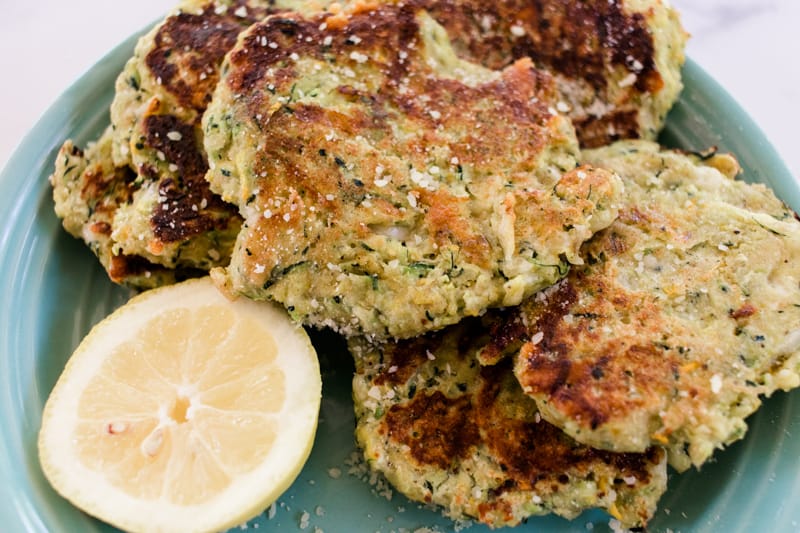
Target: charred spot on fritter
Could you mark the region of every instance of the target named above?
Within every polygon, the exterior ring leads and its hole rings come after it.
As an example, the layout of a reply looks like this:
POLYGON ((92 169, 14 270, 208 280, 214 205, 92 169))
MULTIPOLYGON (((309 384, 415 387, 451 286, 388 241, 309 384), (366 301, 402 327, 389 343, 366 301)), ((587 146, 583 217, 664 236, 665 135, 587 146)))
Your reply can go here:
POLYGON ((680 70, 686 36, 673 9, 661 2, 632 3, 621 0, 556 0, 547 2, 524 0, 485 2, 477 0, 418 0, 446 28, 460 55, 492 68, 501 68, 522 57, 531 57, 536 64, 553 72, 558 80, 559 89, 567 111, 575 123, 578 136, 584 146, 600 146, 621 138, 653 138, 662 125, 667 111, 680 91, 680 70))
POLYGON ((83 183, 81 189, 81 196, 94 213, 98 214, 102 213, 111 217, 118 206, 129 202, 136 188, 134 183, 137 176, 129 167, 119 167, 110 172, 99 162, 89 163, 83 174, 83 183))
MULTIPOLYGON (((199 150, 194 127, 181 121, 176 117, 169 115, 150 115, 145 120, 146 140, 150 147, 164 154, 165 160, 176 166, 177 177, 161 178, 156 172, 154 177, 158 180, 159 204, 153 212, 151 220, 155 236, 165 243, 176 242, 204 233, 216 227, 225 228, 229 222, 226 217, 237 217, 236 207, 225 203, 217 196, 212 193, 204 177, 207 167, 204 157, 199 150), (220 211, 228 216, 220 216, 220 211)), ((142 173, 147 174, 146 167, 142 173)))
POLYGON ((679 354, 651 344, 644 344, 620 331, 614 339, 606 339, 598 330, 613 315, 626 317, 625 321, 639 325, 638 331, 654 334, 663 329, 666 322, 652 302, 631 294, 593 275, 590 269, 581 269, 572 273, 544 298, 525 304, 530 331, 537 332, 537 337, 523 345, 517 357, 516 372, 523 389, 529 394, 547 399, 548 404, 592 430, 616 417, 624 417, 645 405, 649 405, 674 387, 673 375, 680 363, 676 358, 679 354))
POLYGON ((588 115, 574 119, 576 129, 581 132, 581 139, 592 140, 588 144, 584 142, 584 146, 591 147, 600 146, 604 143, 611 142, 622 139, 634 139, 640 137, 640 127, 637 109, 609 112, 600 117, 588 115))
POLYGON ((155 273, 166 269, 162 266, 154 264, 139 256, 128 256, 120 254, 112 256, 108 272, 109 278, 113 281, 119 283, 124 281, 130 278, 145 275, 148 273, 155 273))
POLYGON ((215 4, 209 3, 200 14, 181 12, 167 18, 156 33, 153 46, 144 60, 155 79, 160 80, 161 85, 178 99, 181 104, 198 109, 204 109, 209 102, 214 88, 219 78, 219 66, 225 54, 233 47, 240 32, 249 25, 264 17, 271 10, 251 6, 246 2, 239 0, 235 6, 231 6, 222 13, 217 13, 215 4))
POLYGON ((420 463, 433 465, 446 470, 469 453, 479 440, 479 435, 475 420, 471 416, 470 401, 468 397, 448 398, 438 391, 430 394, 424 392, 417 395, 406 405, 393 405, 385 415, 385 425, 388 437, 398 443, 409 447, 411 456, 420 463))
POLYGON ((655 448, 644 454, 621 454, 598 450, 579 444, 553 425, 528 413, 509 412, 508 388, 516 389, 516 385, 507 383, 511 375, 509 360, 495 367, 484 367, 481 372, 483 384, 476 401, 474 416, 481 426, 485 441, 516 488, 534 491, 539 483, 567 483, 570 475, 589 476, 598 461, 619 470, 620 477, 635 476, 637 482, 647 484, 650 479, 652 468, 663 459, 663 451, 655 448))
POLYGON ((208 167, 205 159, 198 146, 194 126, 186 123, 172 115, 149 115, 144 120, 144 128, 148 145, 164 154, 164 159, 177 166, 176 171, 185 176, 203 177, 208 167))
POLYGON ((427 360, 427 355, 431 349, 436 349, 440 341, 440 336, 434 332, 424 338, 418 337, 400 340, 396 343, 383 346, 377 349, 383 350, 385 361, 384 370, 377 375, 375 379, 376 384, 383 385, 395 385, 407 382, 419 366, 427 360))
POLYGON ((511 355, 516 354, 520 347, 529 337, 528 329, 524 322, 521 314, 517 308, 513 307, 491 310, 483 317, 483 326, 487 329, 486 342, 481 344, 477 355, 482 365, 492 365, 511 355))
MULTIPOLYGON (((384 48, 391 54, 395 56, 418 40, 418 26, 416 22, 414 9, 390 9, 384 8, 375 12, 375 16, 352 16, 348 18, 344 27, 335 32, 328 30, 325 25, 328 14, 310 18, 276 16, 253 28, 244 39, 243 45, 231 53, 230 62, 235 72, 226 81, 234 91, 245 91, 251 89, 261 80, 268 69, 275 69, 274 77, 279 83, 283 79, 291 79, 295 75, 290 59, 293 55, 322 58, 339 53, 343 50, 370 49, 378 47, 384 48), (353 40, 353 35, 357 36, 357 48, 353 40), (298 34, 305 38, 297 39, 298 34)), ((397 81, 408 72, 408 62, 387 59, 388 77, 397 81)))
POLYGON ((491 68, 501 68, 520 57, 531 57, 535 62, 572 77, 586 78, 597 89, 604 89, 607 83, 606 64, 611 63, 638 75, 636 83, 639 90, 657 89, 662 80, 655 69, 653 41, 643 16, 639 13, 626 13, 621 0, 612 0, 535 2, 522 0, 489 3, 477 1, 439 0, 419 0, 421 4, 448 28, 455 42, 470 49, 471 57, 480 58, 491 68), (482 38, 470 38, 479 27, 487 33, 482 38), (511 54, 502 53, 510 46, 511 54), (497 25, 509 27, 494 29, 497 25))

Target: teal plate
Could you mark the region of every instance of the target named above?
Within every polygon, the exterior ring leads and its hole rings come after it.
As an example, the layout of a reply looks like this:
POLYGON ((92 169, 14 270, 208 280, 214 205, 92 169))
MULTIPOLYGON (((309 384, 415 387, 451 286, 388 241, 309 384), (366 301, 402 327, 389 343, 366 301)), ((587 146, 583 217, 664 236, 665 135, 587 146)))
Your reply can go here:
MULTIPOLYGON (((112 529, 80 512, 54 493, 42 476, 35 449, 43 404, 71 352, 91 326, 131 296, 127 291, 111 284, 86 246, 67 235, 54 215, 48 178, 58 146, 69 136, 81 146, 98 135, 107 123, 114 81, 133 48, 135 35, 110 53, 63 94, 27 136, 0 176, 0 300, 0 529, 7 531, 104 531, 112 529)), ((672 476, 650 531, 797 531, 800 524, 800 394, 776 394, 750 419, 748 437, 716 455, 702 470, 672 476)), ((443 532, 457 527, 434 510, 420 507, 397 494, 392 495, 354 463, 353 420, 350 396, 351 361, 335 337, 314 334, 323 369, 324 390, 319 429, 311 458, 291 489, 281 497, 273 513, 266 512, 241 528, 265 531, 299 531, 352 532, 413 531, 424 526, 443 532)), ((760 131, 732 99, 691 60, 684 70, 685 91, 669 118, 662 140, 667 145, 699 150, 714 145, 736 153, 745 170, 745 180, 766 183, 796 210, 800 209, 800 188, 760 131)), ((608 531, 609 516, 593 510, 571 522, 555 517, 533 517, 517 531, 608 531)), ((476 533, 489 530, 475 524, 465 530, 476 533)))

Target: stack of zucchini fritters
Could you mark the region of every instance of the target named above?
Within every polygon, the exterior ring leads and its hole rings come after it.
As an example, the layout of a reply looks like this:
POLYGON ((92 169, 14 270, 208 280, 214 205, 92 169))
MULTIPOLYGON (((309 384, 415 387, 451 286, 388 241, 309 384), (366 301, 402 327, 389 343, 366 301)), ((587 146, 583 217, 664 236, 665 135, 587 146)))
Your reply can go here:
POLYGON ((667 463, 679 471, 701 466, 715 450, 741 437, 762 396, 799 386, 800 342, 800 222, 766 187, 735 180, 739 167, 731 155, 670 151, 653 143, 680 91, 685 34, 673 9, 663 0, 426 0, 328 3, 322 0, 187 0, 142 39, 118 79, 109 128, 84 151, 67 141, 59 152, 52 180, 56 209, 67 230, 90 245, 114 282, 145 289, 208 273, 230 295, 279 302, 300 324, 333 329, 347 338, 357 368, 353 383, 358 440, 368 462, 411 499, 440 505, 452 518, 472 518, 494 527, 515 525, 532 515, 554 513, 570 518, 589 508, 602 508, 628 528, 646 525, 666 487, 667 463))

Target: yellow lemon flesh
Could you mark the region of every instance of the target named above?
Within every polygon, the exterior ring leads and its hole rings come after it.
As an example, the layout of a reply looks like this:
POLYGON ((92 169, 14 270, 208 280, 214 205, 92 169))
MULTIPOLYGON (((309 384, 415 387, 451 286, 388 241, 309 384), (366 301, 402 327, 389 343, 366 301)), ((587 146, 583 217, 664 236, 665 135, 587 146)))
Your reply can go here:
POLYGON ((207 277, 151 291, 135 297, 95 326, 75 351, 51 393, 44 410, 39 438, 39 456, 45 475, 59 493, 86 512, 123 529, 137 531, 215 531, 241 523, 262 511, 286 490, 299 473, 310 452, 316 430, 321 394, 321 378, 316 354, 304 330, 292 322, 283 309, 242 299, 231 301, 220 294, 207 277))

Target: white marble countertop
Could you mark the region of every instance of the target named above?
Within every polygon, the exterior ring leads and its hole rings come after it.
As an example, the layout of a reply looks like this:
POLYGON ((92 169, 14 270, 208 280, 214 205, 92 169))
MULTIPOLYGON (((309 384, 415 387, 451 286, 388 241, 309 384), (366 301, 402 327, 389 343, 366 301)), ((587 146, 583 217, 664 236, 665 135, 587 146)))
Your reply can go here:
MULTIPOLYGON (((4 80, 0 92, 4 106, 0 131, 0 169, 26 133, 58 95, 108 51, 131 34, 158 18, 174 4, 176 0, 140 0, 134 1, 82 0, 67 3, 56 0, 39 0, 35 2, 7 2, 0 21, 0 67, 4 80)), ((724 86, 765 132, 795 176, 800 179, 800 147, 795 130, 800 121, 800 34, 796 28, 800 15, 800 0, 671 0, 682 11, 684 24, 693 36, 688 47, 688 55, 724 86)))

